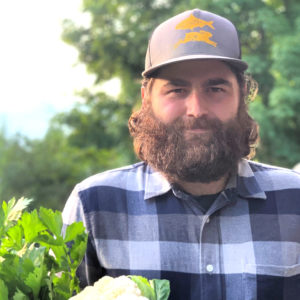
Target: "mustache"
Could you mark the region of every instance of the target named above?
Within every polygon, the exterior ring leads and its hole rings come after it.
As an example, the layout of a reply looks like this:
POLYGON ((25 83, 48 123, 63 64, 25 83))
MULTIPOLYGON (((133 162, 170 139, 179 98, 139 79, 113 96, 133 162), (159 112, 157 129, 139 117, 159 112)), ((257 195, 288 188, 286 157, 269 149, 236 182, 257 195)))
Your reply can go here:
POLYGON ((174 121, 173 126, 178 130, 187 130, 202 129, 206 130, 211 129, 215 130, 221 128, 223 123, 219 120, 215 118, 208 118, 207 116, 203 116, 198 118, 192 117, 186 117, 180 118, 174 121))

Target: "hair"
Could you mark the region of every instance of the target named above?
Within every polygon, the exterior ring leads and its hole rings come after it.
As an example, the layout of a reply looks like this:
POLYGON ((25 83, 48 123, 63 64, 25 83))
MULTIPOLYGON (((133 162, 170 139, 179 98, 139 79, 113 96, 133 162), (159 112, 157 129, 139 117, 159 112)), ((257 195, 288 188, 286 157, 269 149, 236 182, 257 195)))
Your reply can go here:
POLYGON ((249 74, 240 71, 235 68, 231 65, 227 63, 229 67, 236 76, 240 91, 240 97, 239 110, 238 112, 240 120, 244 120, 247 132, 245 139, 245 153, 244 157, 250 159, 254 157, 255 155, 259 140, 259 126, 257 122, 250 116, 248 109, 249 104, 255 99, 258 92, 258 84, 256 80, 249 74))
MULTIPOLYGON (((249 103, 253 101, 257 95, 258 89, 258 83, 253 79, 251 75, 240 71, 236 68, 228 63, 225 62, 231 70, 236 76, 240 91, 240 100, 238 114, 238 118, 242 121, 242 125, 244 125, 245 134, 243 157, 249 159, 254 158, 259 139, 259 127, 257 123, 250 115, 248 111, 248 107, 249 103)), ((135 137, 136 127, 139 123, 139 118, 143 117, 143 113, 140 113, 142 109, 138 111, 133 113, 129 119, 128 124, 130 133, 132 137, 135 137)), ((150 96, 155 78, 157 74, 156 72, 149 77, 144 77, 142 80, 142 85, 145 89, 146 97, 150 96)), ((143 156, 140 147, 135 146, 135 151, 139 158, 143 160, 143 156)))

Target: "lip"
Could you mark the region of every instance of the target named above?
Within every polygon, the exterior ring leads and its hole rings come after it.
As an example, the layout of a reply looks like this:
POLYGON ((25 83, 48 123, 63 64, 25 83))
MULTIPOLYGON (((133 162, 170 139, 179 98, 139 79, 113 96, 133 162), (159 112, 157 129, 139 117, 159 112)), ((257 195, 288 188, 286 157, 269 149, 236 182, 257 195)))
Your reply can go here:
POLYGON ((185 130, 187 134, 188 133, 196 134, 205 133, 207 132, 211 129, 198 128, 194 129, 187 129, 185 130))

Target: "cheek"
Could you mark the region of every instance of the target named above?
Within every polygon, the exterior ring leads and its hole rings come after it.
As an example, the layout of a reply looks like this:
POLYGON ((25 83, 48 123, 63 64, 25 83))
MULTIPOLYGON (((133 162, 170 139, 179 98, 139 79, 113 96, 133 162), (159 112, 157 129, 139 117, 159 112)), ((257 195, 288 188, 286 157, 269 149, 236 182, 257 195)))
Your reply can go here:
POLYGON ((226 121, 233 118, 237 115, 238 110, 237 106, 231 106, 225 105, 227 106, 219 107, 215 110, 215 114, 217 115, 219 119, 226 121))
POLYGON ((228 99, 228 101, 225 101, 219 105, 216 105, 213 109, 214 113, 220 120, 225 121, 226 121, 233 118, 237 115, 239 107, 239 102, 238 98, 234 98, 234 100, 232 99, 228 99))
POLYGON ((160 120, 166 124, 172 122, 176 119, 181 116, 185 114, 185 109, 183 105, 177 103, 164 101, 163 100, 156 102, 152 102, 152 107, 154 115, 160 120))

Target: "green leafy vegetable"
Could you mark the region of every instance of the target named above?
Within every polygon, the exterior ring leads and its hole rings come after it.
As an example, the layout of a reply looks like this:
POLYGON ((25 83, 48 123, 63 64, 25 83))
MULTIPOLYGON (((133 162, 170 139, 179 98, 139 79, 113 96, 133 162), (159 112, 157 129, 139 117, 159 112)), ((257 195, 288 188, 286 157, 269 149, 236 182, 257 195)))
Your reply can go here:
POLYGON ((60 300, 69 299, 73 294, 73 292, 79 292, 79 281, 76 275, 76 270, 82 259, 86 249, 87 237, 84 226, 81 222, 73 224, 67 228, 65 239, 61 234, 63 225, 61 212, 41 207, 38 212, 36 209, 30 212, 22 212, 30 204, 31 200, 22 198, 17 201, 14 198, 7 202, 1 202, 0 211, 0 300, 6 300, 10 299, 17 300, 60 300), (72 246, 68 245, 69 241, 72 246))
POLYGON ((130 276, 130 279, 134 281, 137 285, 140 290, 141 290, 142 295, 146 297, 150 300, 156 300, 154 289, 151 286, 147 279, 141 276, 130 276))
POLYGON ((0 296, 0 300, 8 300, 8 290, 3 280, 0 279, 0 292, 1 290, 0 296))
POLYGON ((168 280, 153 279, 149 281, 145 278, 141 276, 129 276, 131 280, 133 280, 141 291, 142 295, 146 297, 150 300, 168 300, 168 298, 170 294, 170 284, 168 280))
POLYGON ((156 300, 167 300, 170 294, 170 284, 168 280, 163 279, 163 280, 162 280, 155 279, 151 280, 152 285, 153 284, 156 296, 156 300))

